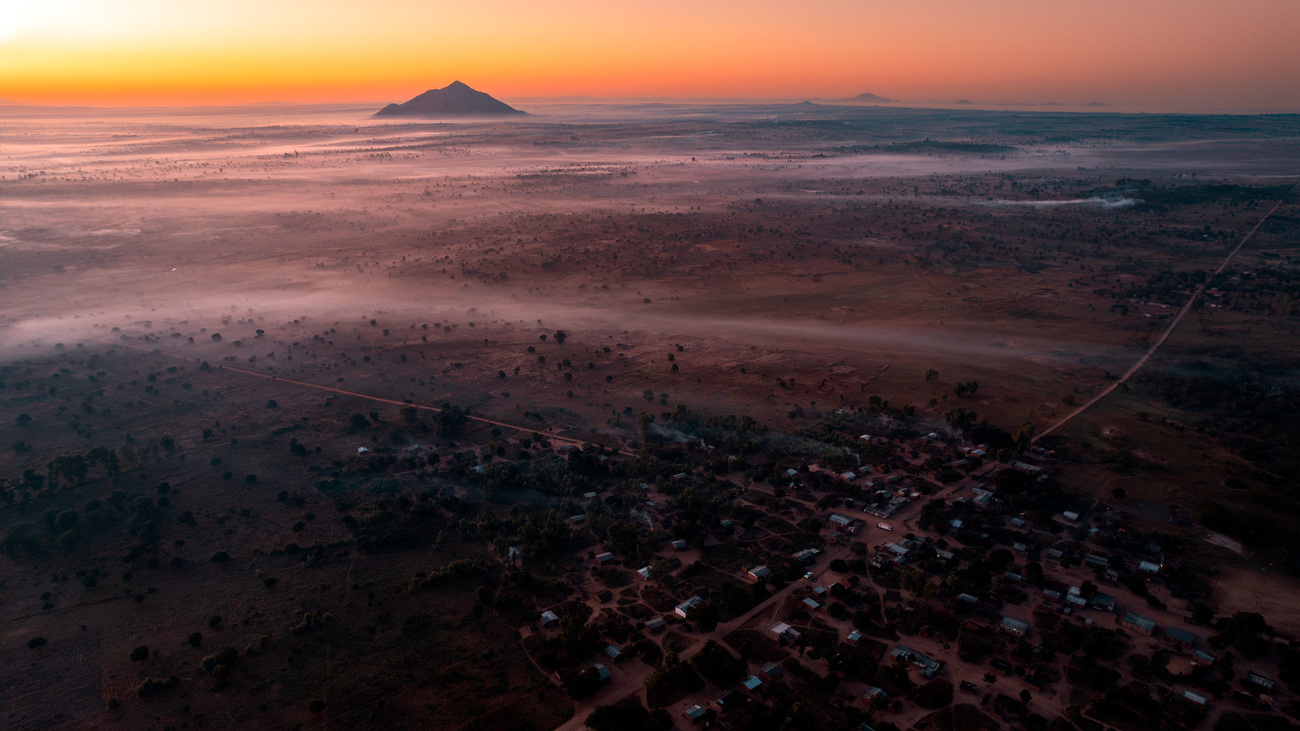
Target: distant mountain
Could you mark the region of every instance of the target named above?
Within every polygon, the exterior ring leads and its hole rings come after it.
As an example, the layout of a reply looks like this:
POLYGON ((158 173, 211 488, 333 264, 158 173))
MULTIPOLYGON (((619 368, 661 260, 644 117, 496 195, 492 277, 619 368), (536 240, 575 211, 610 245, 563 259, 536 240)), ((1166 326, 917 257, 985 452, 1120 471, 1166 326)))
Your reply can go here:
POLYGON ((1103 102, 1095 101, 1090 101, 1083 104, 1083 106, 1092 107, 1108 107, 1111 105, 1103 102))
POLYGON ((513 108, 485 93, 478 91, 456 80, 445 88, 427 91, 402 104, 390 104, 376 113, 373 117, 413 117, 428 118, 451 117, 502 117, 528 114, 513 108))
POLYGON ((894 100, 876 95, 876 94, 863 92, 845 101, 857 103, 892 103, 894 100))

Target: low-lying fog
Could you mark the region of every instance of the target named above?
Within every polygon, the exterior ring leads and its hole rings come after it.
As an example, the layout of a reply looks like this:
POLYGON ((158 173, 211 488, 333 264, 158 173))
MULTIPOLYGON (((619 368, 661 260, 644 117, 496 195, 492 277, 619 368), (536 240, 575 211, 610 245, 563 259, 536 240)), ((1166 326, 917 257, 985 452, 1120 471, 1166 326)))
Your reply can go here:
POLYGON ((967 286, 939 289, 914 261, 926 244, 910 240, 907 224, 935 214, 960 227, 970 207, 1008 209, 988 215, 1037 216, 1070 206, 1118 216, 1134 200, 1095 192, 1121 177, 1279 175, 1278 150, 1294 151, 1297 131, 1272 119, 1256 131, 1210 119, 1184 124, 1171 138, 1137 143, 1153 129, 1150 117, 856 109, 817 111, 732 107, 677 112, 565 106, 517 122, 396 124, 371 120, 367 109, 290 107, 103 115, 93 110, 0 110, 0 345, 10 358, 58 343, 215 326, 231 315, 270 322, 354 320, 377 311, 401 312, 419 320, 467 319, 472 307, 491 320, 711 336, 777 348, 812 342, 834 349, 945 351, 954 357, 1032 359, 1054 352, 1123 354, 1122 341, 1062 343, 1056 331, 1038 333, 1004 317, 935 304, 980 301, 967 286), (859 278, 864 266, 877 268, 880 284, 859 278), (1216 157, 1214 145, 1227 138, 1232 154, 1216 157), (790 253, 816 241, 815 253, 790 253))

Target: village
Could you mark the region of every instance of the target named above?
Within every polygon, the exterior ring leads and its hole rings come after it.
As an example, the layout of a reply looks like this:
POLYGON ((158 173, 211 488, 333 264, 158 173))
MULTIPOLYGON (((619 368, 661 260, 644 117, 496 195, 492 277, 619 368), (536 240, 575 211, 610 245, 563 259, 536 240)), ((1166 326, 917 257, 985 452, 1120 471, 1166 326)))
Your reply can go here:
POLYGON ((567 616, 589 617, 600 634, 599 649, 577 664, 548 669, 580 704, 570 728, 579 728, 598 707, 635 702, 667 710, 677 726, 738 727, 747 715, 821 695, 859 729, 1024 728, 1140 729, 1210 727, 1221 714, 1285 708, 1289 703, 1257 646, 1263 625, 1259 617, 1235 617, 1211 630, 1206 592, 1181 568, 1170 537, 1142 533, 1116 505, 1123 495, 1093 502, 1057 494, 1058 512, 1008 510, 1050 482, 1053 453, 1038 446, 1006 464, 986 459, 987 445, 965 445, 959 432, 907 438, 859 435, 859 443, 886 446, 896 470, 866 464, 841 473, 816 462, 782 469, 767 482, 742 486, 712 477, 707 489, 693 473, 678 473, 656 487, 642 481, 629 512, 645 525, 632 556, 610 538, 608 510, 601 493, 585 493, 582 512, 568 518, 575 531, 590 531, 598 543, 566 565, 577 594, 542 611, 523 632, 527 648, 561 641, 567 616), (678 537, 648 556, 642 546, 680 521, 701 518, 688 496, 706 490, 735 494, 729 508, 689 541, 678 537), (937 479, 933 469, 963 471, 959 480, 937 479))

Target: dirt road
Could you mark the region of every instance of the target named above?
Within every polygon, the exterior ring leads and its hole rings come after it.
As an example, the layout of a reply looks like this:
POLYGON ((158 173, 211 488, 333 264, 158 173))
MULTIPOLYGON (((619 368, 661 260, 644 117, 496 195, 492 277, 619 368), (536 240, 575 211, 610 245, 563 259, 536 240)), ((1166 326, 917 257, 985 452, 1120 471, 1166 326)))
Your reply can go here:
MULTIPOLYGON (((1088 410, 1130 379, 1151 357, 1165 342, 1191 308, 1204 289, 1204 284, 1197 287, 1163 333, 1157 339, 1140 359, 1120 377, 1084 404, 1068 414, 1033 437, 1032 441, 1036 442, 1088 410)), ((1215 275, 1222 273, 1230 262, 1259 229, 1300 185, 1290 188, 1240 241, 1236 247, 1227 255, 1214 272, 1215 275)))
MULTIPOLYGON (((433 406, 379 397, 338 388, 222 365, 217 365, 212 367, 214 372, 239 374, 292 385, 401 407, 409 405, 421 410, 439 414, 443 410, 433 406)), ((562 437, 550 432, 517 425, 480 416, 466 415, 466 419, 479 423, 510 429, 542 437, 550 441, 581 447, 590 442, 570 437, 562 437)), ((122 343, 103 340, 103 344, 115 347, 123 347, 192 363, 195 359, 159 350, 122 343)), ((636 453, 629 450, 616 450, 616 453, 629 457, 637 457, 636 453)))

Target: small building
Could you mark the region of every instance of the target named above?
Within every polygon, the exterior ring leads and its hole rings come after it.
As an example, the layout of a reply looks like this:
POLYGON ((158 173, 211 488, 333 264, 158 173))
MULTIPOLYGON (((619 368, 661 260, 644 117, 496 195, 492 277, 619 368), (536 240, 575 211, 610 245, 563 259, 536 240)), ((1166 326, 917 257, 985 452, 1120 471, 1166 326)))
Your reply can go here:
POLYGON ((646 621, 645 627, 647 632, 656 633, 665 629, 666 625, 666 621, 661 617, 654 617, 646 621))
POLYGON ((840 514, 831 514, 828 519, 833 524, 843 527, 850 527, 855 523, 854 519, 840 514))
POLYGON ((584 524, 586 520, 586 515, 574 515, 569 518, 570 523, 575 526, 579 526, 584 524))
POLYGON ((819 610, 822 605, 813 598, 809 597, 802 600, 802 604, 810 611, 815 612, 819 610))
POLYGON ((552 611, 548 610, 541 614, 540 620, 543 627, 548 627, 553 626, 559 623, 559 616, 552 611))
POLYGON ((1064 511, 1062 514, 1064 518, 1072 522, 1077 522, 1080 517, 1080 513, 1073 511, 1064 511))
POLYGON ((592 666, 597 672, 599 680, 603 681, 607 680, 611 677, 611 673, 605 665, 601 664, 596 664, 592 666))
POLYGON ((1160 570, 1160 565, 1150 561, 1143 560, 1139 562, 1137 569, 1139 573, 1150 574, 1158 574, 1160 570))
POLYGON ((942 665, 941 661, 931 658, 904 645, 900 644, 895 649, 891 651, 891 657, 902 657, 908 659, 914 666, 920 670, 921 674, 924 678, 930 678, 939 670, 942 665))
POLYGON ((820 552, 818 549, 812 548, 804 549, 793 554, 793 558, 803 564, 812 563, 820 552))
POLYGON ((707 713, 707 710, 697 704, 689 707, 683 711, 683 715, 693 723, 701 723, 707 713))
POLYGON ((750 675, 741 681, 741 686, 748 692, 756 692, 763 684, 763 680, 754 675, 750 675))
POLYGON ((776 639, 784 639, 788 641, 793 641, 800 637, 800 633, 788 624, 783 622, 779 622, 769 627, 769 631, 776 639))
POLYGON ((768 662, 760 667, 760 675, 766 678, 770 681, 774 681, 783 675, 783 668, 778 664, 774 662, 768 662))
POLYGON ((689 544, 684 540, 676 540, 671 543, 671 545, 674 551, 684 551, 689 548, 689 544))
POLYGON ((1192 653, 1194 664, 1211 665, 1216 661, 1216 657, 1209 653, 1197 650, 1192 653))
POLYGON ((1149 636, 1153 634, 1157 626, 1156 620, 1131 612, 1124 615, 1121 619, 1121 623, 1141 633, 1149 636))
POLYGON ((1023 636, 1029 633, 1030 623, 1024 620, 1019 619, 1007 616, 1002 618, 1000 629, 1017 636, 1023 636))
POLYGON ((1110 564, 1110 559, 1106 556, 1098 554, 1090 554, 1084 558, 1084 562, 1088 567, 1104 569, 1109 568, 1110 564))
POLYGON ((651 573, 651 566, 647 566, 640 569, 638 569, 636 573, 644 580, 649 580, 651 573))
POLYGON ((865 636, 860 630, 854 629, 846 638, 846 643, 852 645, 856 646, 863 640, 865 636))
POLYGON ((610 563, 614 560, 614 555, 610 552, 603 552, 595 556, 595 559, 602 565, 610 563))
POLYGON ((1114 612, 1116 605, 1116 597, 1099 592, 1095 592, 1091 599, 1091 606, 1095 609, 1107 612, 1114 612))
POLYGON ((709 702, 709 707, 719 713, 724 713, 737 707, 741 704, 742 698, 735 690, 728 690, 720 696, 709 702))
POLYGON ((1253 671, 1248 671, 1246 681, 1263 691, 1270 694, 1274 691, 1276 685, 1275 681, 1259 674, 1253 671))
POLYGON ((767 566, 763 565, 752 568, 748 572, 748 576, 756 582, 763 582, 770 578, 772 571, 767 566))
POLYGON ((868 686, 862 697, 865 702, 871 704, 878 699, 885 701, 890 697, 885 690, 875 686, 868 686))
POLYGON ((698 605, 704 603, 704 599, 699 596, 695 596, 688 599, 675 607, 675 613, 680 617, 685 619, 689 610, 698 605))
POLYGON ((1185 699, 1198 706, 1204 707, 1208 705, 1208 697, 1192 691, 1190 690, 1185 690, 1182 697, 1185 699))
POLYGON ((1196 640, 1196 636, 1191 632, 1181 628, 1173 626, 1169 626, 1166 630, 1165 635, 1166 642, 1177 647, 1189 647, 1194 644, 1196 640))
POLYGON ((620 648, 615 645, 608 645, 604 652, 607 657, 617 662, 623 654, 620 648))

